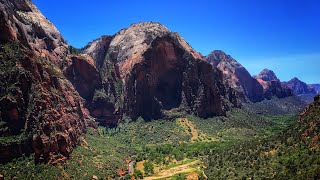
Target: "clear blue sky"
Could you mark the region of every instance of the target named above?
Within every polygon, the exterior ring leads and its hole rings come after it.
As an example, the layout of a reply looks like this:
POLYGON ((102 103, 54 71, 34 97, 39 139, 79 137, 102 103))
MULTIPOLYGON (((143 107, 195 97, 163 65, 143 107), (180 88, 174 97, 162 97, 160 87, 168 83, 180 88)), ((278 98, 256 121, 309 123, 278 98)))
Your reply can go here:
POLYGON ((196 0, 164 0, 160 1, 140 0, 121 0, 117 1, 101 0, 32 0, 45 16, 54 23, 69 43, 76 47, 83 47, 89 42, 103 35, 113 35, 119 30, 127 27, 132 23, 148 21, 159 21, 173 31, 178 32, 198 51, 205 55, 216 49, 222 50, 231 55, 248 69, 253 76, 265 68, 273 69, 281 80, 288 80, 296 76, 307 83, 320 83, 320 0, 314 0, 196 0))

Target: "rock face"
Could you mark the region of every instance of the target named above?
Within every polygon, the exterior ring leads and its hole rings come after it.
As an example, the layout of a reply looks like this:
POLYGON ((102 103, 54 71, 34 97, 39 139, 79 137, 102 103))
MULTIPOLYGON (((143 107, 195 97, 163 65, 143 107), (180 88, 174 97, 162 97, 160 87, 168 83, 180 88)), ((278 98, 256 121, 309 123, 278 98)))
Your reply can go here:
POLYGON ((258 102, 263 100, 264 98, 263 88, 257 80, 251 76, 249 72, 239 63, 229 55, 225 54, 224 52, 219 50, 215 50, 206 57, 207 61, 215 67, 219 69, 223 72, 224 79, 228 85, 229 83, 237 92, 239 97, 246 101, 248 99, 252 102, 258 102))
POLYGON ((84 48, 83 53, 86 54, 87 54, 92 57, 95 61, 98 69, 100 70, 104 61, 107 52, 111 42, 113 38, 113 36, 102 36, 102 37, 90 43, 84 48))
POLYGON ((41 13, 30 0, 0 0, 0 42, 18 42, 22 45, 30 49, 37 55, 45 57, 50 56, 50 59, 54 60, 58 60, 65 55, 68 47, 66 43, 59 32, 53 24, 44 17, 41 13))
POLYGON ((272 70, 265 69, 259 73, 260 74, 256 76, 257 81, 263 86, 265 98, 270 99, 274 96, 279 97, 277 98, 282 98, 286 97, 291 96, 293 95, 292 91, 287 87, 282 85, 280 81, 272 70))
POLYGON ((308 85, 308 86, 314 89, 316 94, 320 94, 320 84, 312 84, 308 85))
POLYGON ((297 78, 296 77, 287 82, 283 82, 283 85, 286 86, 292 90, 295 95, 308 94, 316 94, 316 92, 314 88, 301 81, 297 78))
MULTIPOLYGON (((11 159, 31 152, 35 152, 35 158, 36 162, 42 161, 46 162, 53 163, 57 157, 68 157, 73 148, 78 144, 79 138, 85 131, 90 121, 87 110, 83 106, 83 100, 75 90, 70 82, 66 79, 58 66, 58 61, 64 57, 67 46, 57 29, 45 18, 29 0, 0 0, 0 55, 1 59, 0 68, 0 137, 3 140, 0 145, 0 162, 5 162, 11 159)), ((82 58, 73 58, 72 66, 76 66, 85 71, 94 71, 94 69, 86 70, 86 63, 82 58)), ((77 73, 87 81, 92 77, 82 71, 77 73)))
POLYGON ((193 113, 201 117, 209 117, 215 115, 223 115, 230 106, 235 98, 232 93, 227 94, 227 88, 223 83, 221 71, 215 68, 205 61, 200 54, 193 50, 190 46, 179 34, 171 32, 165 27, 158 23, 139 23, 122 30, 114 35, 108 48, 99 48, 110 42, 107 40, 99 39, 95 42, 90 43, 84 51, 92 56, 99 63, 104 59, 100 71, 102 82, 102 89, 95 92, 94 101, 99 99, 98 104, 104 102, 105 106, 100 106, 94 103, 93 106, 104 107, 108 106, 109 111, 98 108, 91 112, 94 116, 106 113, 105 117, 111 117, 116 114, 124 114, 134 119, 140 116, 146 119, 157 119, 165 117, 173 111, 193 113), (104 58, 101 56, 95 58, 95 54, 105 54, 104 58))
POLYGON ((66 78, 70 80, 70 81, 74 86, 76 90, 80 95, 81 96, 86 99, 92 99, 92 95, 94 94, 95 90, 101 87, 101 81, 99 72, 96 67, 96 63, 90 56, 84 55, 74 55, 69 57, 63 62, 66 63, 62 66, 64 67, 63 72, 66 78))

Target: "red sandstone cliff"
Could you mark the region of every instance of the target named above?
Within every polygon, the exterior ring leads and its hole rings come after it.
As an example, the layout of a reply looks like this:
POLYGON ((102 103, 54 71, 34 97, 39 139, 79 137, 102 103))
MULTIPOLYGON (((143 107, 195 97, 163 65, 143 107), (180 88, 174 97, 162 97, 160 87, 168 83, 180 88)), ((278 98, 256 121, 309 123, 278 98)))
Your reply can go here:
POLYGON ((265 98, 270 99, 274 96, 279 97, 277 98, 282 98, 286 97, 291 96, 293 95, 292 90, 287 87, 282 85, 280 81, 277 77, 273 71, 267 69, 263 69, 256 77, 256 78, 261 85, 263 86, 265 98))
MULTIPOLYGON (((210 64, 205 61, 200 54, 193 49, 178 33, 171 32, 164 26, 158 23, 149 23, 132 24, 129 28, 122 30, 113 36, 111 42, 104 37, 88 45, 83 52, 95 52, 92 57, 101 65, 100 72, 102 80, 102 88, 99 92, 105 95, 106 98, 104 106, 109 106, 109 109, 114 111, 109 111, 107 119, 120 112, 134 119, 140 116, 147 119, 156 119, 163 118, 171 114, 170 112, 175 111, 186 113, 193 113, 201 117, 210 117, 216 115, 224 115, 226 111, 231 105, 230 101, 235 98, 233 93, 227 94, 226 87, 223 82, 221 71, 216 68, 212 68, 210 64), (95 54, 105 54, 104 58, 95 56, 95 54), (100 44, 110 44, 102 49, 100 44)), ((92 116, 101 115, 101 113, 93 113, 92 116)), ((93 109, 93 112, 101 112, 101 110, 93 109)), ((99 109, 99 104, 92 104, 99 109)), ((96 118, 104 118, 102 115, 96 118)))
MULTIPOLYGON (((53 24, 49 22, 33 4, 28 0, 0 0, 0 54, 1 60, 0 93, 0 135, 13 140, 0 145, 0 162, 6 161, 25 153, 35 152, 36 161, 52 162, 58 157, 68 157, 74 147, 78 144, 80 136, 84 133, 89 122, 89 114, 83 105, 83 100, 75 90, 72 85, 64 76, 57 64, 66 55, 68 47, 62 37, 53 24)), ((82 67, 80 62, 78 65, 82 67)))
POLYGON ((223 72, 224 79, 231 87, 235 89, 238 94, 239 98, 245 101, 247 101, 247 99, 252 102, 258 102, 263 100, 264 99, 263 88, 257 80, 251 76, 249 72, 239 63, 229 55, 228 55, 221 51, 217 50, 209 54, 206 58, 208 62, 219 69, 223 72))

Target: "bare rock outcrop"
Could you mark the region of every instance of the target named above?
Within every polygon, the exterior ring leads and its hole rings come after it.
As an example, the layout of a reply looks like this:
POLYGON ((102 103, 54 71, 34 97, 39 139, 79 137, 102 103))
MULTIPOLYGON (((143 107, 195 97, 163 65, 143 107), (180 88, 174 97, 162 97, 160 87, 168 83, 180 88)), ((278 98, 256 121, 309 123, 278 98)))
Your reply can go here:
POLYGON ((219 69, 223 72, 224 79, 231 87, 235 89, 238 95, 238 97, 244 101, 259 102, 263 100, 264 99, 263 88, 257 80, 251 76, 249 72, 239 63, 229 55, 225 54, 223 51, 217 50, 211 53, 206 57, 207 61, 215 67, 219 69))
POLYGON ((93 58, 96 62, 96 68, 100 70, 106 56, 107 51, 113 38, 113 36, 102 36, 102 37, 93 41, 86 46, 83 51, 84 54, 87 54, 93 58))
MULTIPOLYGON (((98 97, 106 104, 114 109, 114 113, 108 112, 110 114, 126 115, 134 119, 140 116, 146 119, 159 119, 172 115, 172 112, 188 113, 192 113, 204 118, 216 115, 224 115, 227 109, 233 106, 236 98, 233 91, 228 94, 227 87, 224 85, 221 71, 216 68, 214 68, 177 33, 172 32, 164 26, 159 23, 148 22, 144 23, 133 24, 128 28, 120 31, 114 35, 110 43, 109 47, 98 50, 92 47, 103 47, 99 43, 106 44, 107 41, 100 38, 95 42, 90 43, 83 52, 96 52, 91 56, 98 62, 103 61, 100 71, 102 82, 102 89, 98 90, 94 97, 98 97), (98 59, 94 54, 104 54, 106 50, 104 59, 100 55, 98 59)), ((92 114, 100 114, 107 111, 103 110, 92 112, 92 114)))
POLYGON ((68 48, 67 44, 55 26, 45 17, 43 15, 31 1, 32 0, 0 0, 0 42, 18 42, 22 45, 32 50, 36 55, 44 57, 50 56, 51 60, 58 60, 65 55, 68 48))
POLYGON ((263 69, 256 77, 257 81, 263 86, 265 98, 270 99, 274 96, 279 97, 277 98, 282 98, 286 97, 291 96, 293 95, 292 90, 282 84, 273 71, 267 69, 263 69))

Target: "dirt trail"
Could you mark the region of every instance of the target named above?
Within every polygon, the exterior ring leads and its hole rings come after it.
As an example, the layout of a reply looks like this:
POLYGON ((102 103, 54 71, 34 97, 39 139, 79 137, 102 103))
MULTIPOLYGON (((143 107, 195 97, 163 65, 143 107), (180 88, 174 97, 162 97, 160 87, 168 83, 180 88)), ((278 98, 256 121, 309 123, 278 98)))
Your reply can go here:
POLYGON ((196 168, 190 167, 188 167, 196 164, 199 163, 199 160, 197 160, 186 164, 184 164, 180 165, 169 169, 160 171, 157 175, 152 176, 144 178, 144 180, 150 180, 161 179, 168 178, 181 173, 191 173, 197 170, 196 168))

